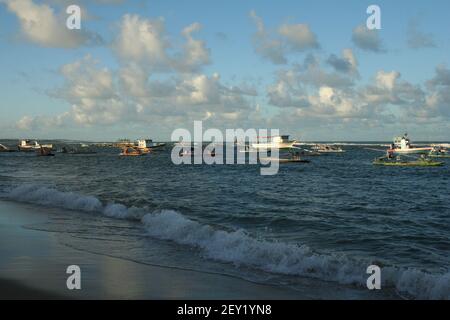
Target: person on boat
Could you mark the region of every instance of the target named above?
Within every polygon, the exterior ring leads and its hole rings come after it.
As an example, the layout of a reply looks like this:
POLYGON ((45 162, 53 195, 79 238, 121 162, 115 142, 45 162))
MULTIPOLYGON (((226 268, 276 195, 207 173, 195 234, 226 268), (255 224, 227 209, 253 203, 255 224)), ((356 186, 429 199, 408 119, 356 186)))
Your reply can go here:
POLYGON ((388 149, 386 153, 387 160, 388 159, 393 159, 394 157, 394 153, 392 148, 390 149, 388 149))

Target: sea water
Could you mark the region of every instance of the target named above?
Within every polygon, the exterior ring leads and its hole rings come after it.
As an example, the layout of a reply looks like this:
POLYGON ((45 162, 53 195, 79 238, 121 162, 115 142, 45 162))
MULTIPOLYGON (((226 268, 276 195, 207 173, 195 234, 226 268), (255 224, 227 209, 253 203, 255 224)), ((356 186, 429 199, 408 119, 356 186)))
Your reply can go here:
POLYGON ((54 157, 37 157, 33 154, 19 153, 0 154, 0 196, 4 199, 47 207, 51 218, 47 222, 27 227, 58 234, 59 241, 65 245, 81 250, 127 259, 141 263, 230 275, 251 281, 313 292, 312 298, 330 297, 329 292, 341 289, 334 297, 365 297, 368 291, 366 284, 368 265, 376 264, 382 269, 382 298, 450 298, 450 160, 445 166, 433 168, 376 167, 370 163, 379 153, 357 144, 347 144, 344 153, 309 158, 311 163, 280 165, 279 174, 272 176, 260 176, 258 165, 173 165, 170 158, 170 148, 141 157, 119 157, 117 149, 99 148, 97 154, 85 155, 58 154, 54 157), (70 209, 60 214, 58 208, 70 209))

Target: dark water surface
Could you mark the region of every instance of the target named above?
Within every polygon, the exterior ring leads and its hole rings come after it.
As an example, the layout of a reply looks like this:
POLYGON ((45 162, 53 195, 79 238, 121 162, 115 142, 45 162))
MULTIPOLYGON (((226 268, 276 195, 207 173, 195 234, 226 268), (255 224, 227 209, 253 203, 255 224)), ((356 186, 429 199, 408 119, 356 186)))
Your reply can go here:
POLYGON ((425 298, 450 298, 450 160, 443 167, 374 167, 371 162, 380 153, 355 145, 345 147, 345 153, 310 158, 310 164, 282 164, 276 176, 261 176, 258 165, 173 165, 170 158, 170 148, 144 157, 120 158, 116 149, 99 149, 97 154, 87 155, 58 154, 54 157, 40 157, 23 153, 0 153, 0 190, 3 198, 43 205, 54 211, 49 222, 29 227, 59 233, 61 243, 80 249, 130 259, 138 262, 228 274, 254 281, 293 287, 303 291, 310 286, 324 292, 335 286, 351 291, 350 296, 365 296, 366 267, 374 263, 381 266, 386 297, 395 297, 397 292, 403 296, 425 298), (55 208, 75 209, 69 214, 59 215, 55 208))

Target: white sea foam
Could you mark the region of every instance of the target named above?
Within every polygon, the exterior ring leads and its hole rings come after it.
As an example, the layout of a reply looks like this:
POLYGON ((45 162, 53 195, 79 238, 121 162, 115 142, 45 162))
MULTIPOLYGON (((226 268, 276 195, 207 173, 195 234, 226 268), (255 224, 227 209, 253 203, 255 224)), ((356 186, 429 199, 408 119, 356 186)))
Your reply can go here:
POLYGON ((16 188, 9 192, 7 197, 16 201, 32 203, 49 206, 82 211, 100 211, 103 207, 102 203, 95 197, 91 196, 80 195, 70 192, 62 192, 55 189, 33 185, 23 185, 16 188))
MULTIPOLYGON (((103 205, 96 197, 79 195, 69 192, 63 192, 50 188, 31 185, 16 187, 7 194, 7 198, 18 201, 76 210, 101 213, 109 217, 124 219, 140 220, 145 227, 149 236, 197 248, 207 258, 240 266, 250 267, 273 273, 311 277, 319 279, 338 282, 342 284, 355 284, 364 287, 367 276, 366 269, 370 262, 352 259, 342 254, 319 254, 312 251, 308 246, 257 239, 243 230, 231 231, 220 230, 192 220, 175 211, 167 210, 149 213, 142 209, 134 207, 128 208, 121 204, 112 204, 103 205)), ((383 286, 395 287, 399 291, 413 297, 427 299, 450 299, 450 272, 443 274, 431 274, 415 269, 409 269, 394 267, 383 267, 382 272, 382 280, 383 286)))

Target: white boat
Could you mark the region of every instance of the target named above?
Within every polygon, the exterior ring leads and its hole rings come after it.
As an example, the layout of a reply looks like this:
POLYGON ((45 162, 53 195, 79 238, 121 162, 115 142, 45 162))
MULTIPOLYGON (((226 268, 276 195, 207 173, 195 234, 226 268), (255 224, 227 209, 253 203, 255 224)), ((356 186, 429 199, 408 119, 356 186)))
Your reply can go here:
POLYGON ((138 149, 143 150, 153 149, 160 148, 166 145, 164 144, 166 143, 157 143, 150 139, 140 139, 136 141, 135 145, 138 149))
POLYGON ((395 154, 412 154, 429 153, 433 148, 428 146, 426 147, 416 147, 412 145, 411 144, 410 140, 407 133, 406 132, 403 136, 394 138, 394 143, 393 143, 388 151, 389 151, 395 154))
POLYGON ((280 149, 278 150, 287 149, 292 149, 297 142, 297 141, 293 140, 289 140, 289 135, 284 135, 280 136, 260 137, 259 137, 257 143, 251 143, 251 149, 256 150, 261 150, 280 149))
POLYGON ((23 151, 27 152, 30 151, 34 151, 38 150, 42 148, 49 149, 53 149, 53 145, 51 144, 44 144, 42 145, 37 142, 38 141, 25 140, 21 140, 20 144, 18 146, 19 151, 23 151))
POLYGON ((328 145, 324 144, 317 144, 310 148, 317 152, 322 153, 341 153, 345 152, 342 148, 335 146, 328 145))

